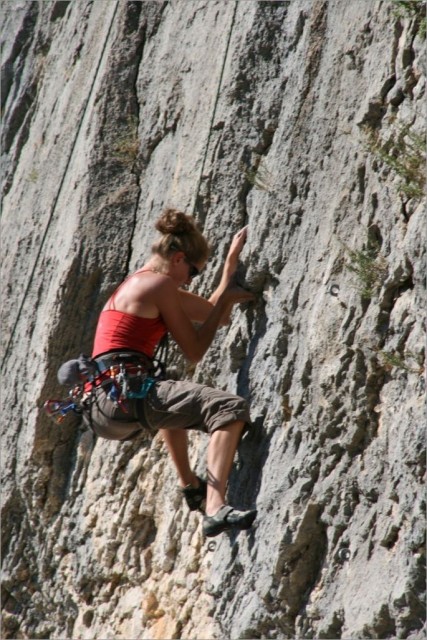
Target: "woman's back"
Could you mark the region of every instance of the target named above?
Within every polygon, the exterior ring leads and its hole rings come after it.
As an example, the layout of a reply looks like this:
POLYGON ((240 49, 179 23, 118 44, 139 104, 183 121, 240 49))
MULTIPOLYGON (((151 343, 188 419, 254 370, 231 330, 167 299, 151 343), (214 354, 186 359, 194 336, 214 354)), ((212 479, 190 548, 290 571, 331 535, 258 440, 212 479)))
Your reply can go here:
POLYGON ((155 318, 146 318, 126 313, 116 309, 107 309, 101 312, 96 331, 92 356, 96 357, 107 352, 116 350, 133 351, 141 352, 152 358, 157 345, 166 332, 167 328, 160 315, 155 318))

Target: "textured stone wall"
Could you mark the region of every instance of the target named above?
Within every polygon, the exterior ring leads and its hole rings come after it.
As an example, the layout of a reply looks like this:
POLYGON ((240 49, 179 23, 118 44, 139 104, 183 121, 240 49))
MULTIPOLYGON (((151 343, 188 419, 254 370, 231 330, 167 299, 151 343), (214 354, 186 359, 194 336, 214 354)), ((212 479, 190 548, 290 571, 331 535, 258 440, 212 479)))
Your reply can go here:
MULTIPOLYGON (((425 216, 419 176, 420 136, 424 136, 425 58, 422 11, 403 9, 389 0, 294 0, 290 2, 221 1, 119 2, 111 0, 42 2, 5 0, 2 12, 3 205, 2 224, 2 319, 3 630, 4 638, 416 638, 424 636, 424 489, 425 216), (187 512, 177 491, 175 473, 159 438, 120 444, 96 440, 72 418, 59 427, 48 421, 41 408, 45 399, 59 395, 55 373, 62 360, 90 350, 97 316, 112 288, 147 257, 153 238, 153 223, 164 205, 179 206, 197 217, 216 250, 195 290, 208 295, 220 276, 221 263, 233 234, 246 223, 250 229, 238 278, 257 294, 256 304, 236 310, 229 327, 222 329, 201 364, 190 369, 176 350, 172 362, 182 375, 250 397, 254 426, 241 443, 229 485, 231 503, 259 509, 256 525, 248 533, 224 534, 209 544, 202 538, 199 515, 187 512)), ((204 473, 207 438, 193 433, 190 452, 198 473, 204 473)))

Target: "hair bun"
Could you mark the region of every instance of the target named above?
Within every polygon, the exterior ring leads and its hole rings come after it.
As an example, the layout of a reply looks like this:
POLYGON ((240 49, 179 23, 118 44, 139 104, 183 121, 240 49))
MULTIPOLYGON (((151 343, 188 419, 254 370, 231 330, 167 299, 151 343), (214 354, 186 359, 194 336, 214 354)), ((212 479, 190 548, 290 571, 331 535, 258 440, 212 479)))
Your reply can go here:
POLYGON ((156 223, 156 229, 163 234, 170 234, 176 236, 187 234, 192 232, 195 228, 194 220, 184 213, 172 208, 169 208, 164 210, 164 211, 156 223))
POLYGON ((152 246, 152 252, 159 255, 163 260, 169 260, 174 251, 182 251, 189 260, 195 263, 206 261, 210 252, 210 248, 206 239, 203 235, 195 219, 191 216, 172 208, 167 208, 162 212, 154 227, 160 232, 161 236, 152 246))

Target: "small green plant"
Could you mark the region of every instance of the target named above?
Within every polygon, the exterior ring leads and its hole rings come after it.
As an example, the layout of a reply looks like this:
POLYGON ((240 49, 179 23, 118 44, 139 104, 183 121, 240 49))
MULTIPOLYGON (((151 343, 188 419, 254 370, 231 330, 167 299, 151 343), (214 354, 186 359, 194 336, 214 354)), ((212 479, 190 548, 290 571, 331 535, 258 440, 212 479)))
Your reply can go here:
POLYGON ((391 1, 395 8, 394 12, 397 18, 402 18, 407 17, 412 18, 419 17, 418 33, 423 40, 426 36, 427 25, 426 10, 426 4, 425 0, 391 0, 391 1))
POLYGON ((264 159, 261 159, 256 167, 249 167, 241 163, 240 168, 248 181, 253 185, 255 189, 268 192, 272 191, 274 184, 274 179, 272 174, 266 165, 264 159))
POLYGON ((390 350, 376 350, 378 355, 385 370, 390 372, 394 368, 396 368, 421 375, 424 371, 424 367, 420 362, 420 357, 415 353, 408 351, 403 354, 403 355, 396 351, 390 350))
POLYGON ((39 172, 35 169, 33 168, 28 175, 28 181, 33 182, 31 183, 36 183, 39 177, 39 172))
POLYGON ((399 189, 401 193, 411 198, 420 198, 424 195, 426 182, 425 171, 426 158, 425 149, 425 136, 412 131, 410 125, 401 123, 395 124, 392 131, 387 140, 382 138, 378 131, 368 126, 363 127, 363 131, 366 137, 366 146, 369 151, 401 178, 399 189))
POLYGON ((381 287, 387 275, 387 263, 385 257, 381 254, 379 244, 372 240, 368 240, 366 247, 360 250, 352 249, 344 245, 348 260, 344 263, 346 268, 357 276, 358 283, 357 287, 361 295, 363 300, 370 300, 378 291, 381 287))
POLYGON ((117 138, 113 147, 113 152, 112 157, 122 164, 128 167, 132 167, 137 159, 139 151, 138 124, 136 118, 129 118, 125 132, 121 136, 117 138))

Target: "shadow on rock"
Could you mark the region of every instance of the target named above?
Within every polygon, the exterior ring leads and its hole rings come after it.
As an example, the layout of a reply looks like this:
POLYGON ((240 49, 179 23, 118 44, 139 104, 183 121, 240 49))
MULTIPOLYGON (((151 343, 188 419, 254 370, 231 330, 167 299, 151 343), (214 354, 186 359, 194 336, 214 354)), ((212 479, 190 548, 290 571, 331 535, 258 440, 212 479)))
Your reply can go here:
POLYGON ((230 476, 228 492, 229 503, 238 509, 244 510, 254 508, 256 504, 256 498, 260 488, 262 476, 263 468, 269 453, 270 441, 266 436, 263 426, 263 418, 257 418, 253 423, 251 428, 243 437, 238 448, 238 453, 236 461, 230 476))

